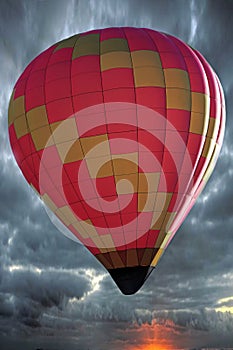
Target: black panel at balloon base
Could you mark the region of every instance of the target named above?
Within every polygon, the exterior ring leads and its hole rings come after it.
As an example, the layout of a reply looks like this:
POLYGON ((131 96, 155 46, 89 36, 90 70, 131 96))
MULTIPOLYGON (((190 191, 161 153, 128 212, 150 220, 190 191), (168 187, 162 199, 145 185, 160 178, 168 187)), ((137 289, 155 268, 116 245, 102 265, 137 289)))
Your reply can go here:
POLYGON ((136 293, 141 287, 149 276, 153 270, 154 268, 150 266, 136 266, 134 267, 129 267, 113 269, 108 270, 111 276, 116 284, 123 294, 127 295, 131 295, 136 293))

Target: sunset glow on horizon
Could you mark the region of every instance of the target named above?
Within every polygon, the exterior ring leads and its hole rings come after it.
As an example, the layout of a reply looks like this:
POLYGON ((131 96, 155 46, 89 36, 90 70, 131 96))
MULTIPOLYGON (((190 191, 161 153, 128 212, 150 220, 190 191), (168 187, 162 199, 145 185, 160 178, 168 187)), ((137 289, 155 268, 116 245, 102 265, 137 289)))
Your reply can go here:
POLYGON ((142 345, 139 347, 137 347, 137 350, 164 350, 173 349, 173 350, 175 349, 170 346, 171 345, 154 344, 155 343, 147 345, 142 345))
POLYGON ((134 345, 126 349, 133 350, 171 350, 169 349, 175 350, 176 346, 173 341, 172 336, 175 330, 171 325, 165 325, 157 324, 154 320, 151 325, 149 324, 144 324, 134 329, 135 333, 135 337, 138 341, 138 345, 134 345))

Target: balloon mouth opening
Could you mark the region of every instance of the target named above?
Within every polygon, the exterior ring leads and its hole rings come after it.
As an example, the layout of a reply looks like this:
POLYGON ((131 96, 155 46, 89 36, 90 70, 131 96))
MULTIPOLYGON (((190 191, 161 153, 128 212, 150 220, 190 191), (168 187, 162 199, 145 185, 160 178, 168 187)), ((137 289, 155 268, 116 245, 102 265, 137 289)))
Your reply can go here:
POLYGON ((139 290, 142 286, 153 270, 153 266, 137 266, 133 267, 130 267, 111 269, 108 270, 111 276, 118 287, 124 295, 130 295, 134 294, 139 291, 139 290))

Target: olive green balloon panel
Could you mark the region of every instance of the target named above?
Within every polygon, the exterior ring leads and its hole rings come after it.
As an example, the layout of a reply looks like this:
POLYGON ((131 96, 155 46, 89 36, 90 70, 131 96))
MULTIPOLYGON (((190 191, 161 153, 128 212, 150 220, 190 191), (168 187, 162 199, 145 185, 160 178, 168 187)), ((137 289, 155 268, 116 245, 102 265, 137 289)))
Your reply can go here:
POLYGON ((105 267, 124 294, 133 294, 139 289, 155 266, 204 187, 215 166, 223 140, 225 119, 224 95, 218 78, 201 54, 173 36, 148 29, 126 27, 101 29, 75 35, 57 43, 40 54, 28 65, 16 83, 11 98, 9 108, 9 129, 10 141, 16 160, 26 179, 44 202, 70 231, 76 237, 80 240, 105 267))

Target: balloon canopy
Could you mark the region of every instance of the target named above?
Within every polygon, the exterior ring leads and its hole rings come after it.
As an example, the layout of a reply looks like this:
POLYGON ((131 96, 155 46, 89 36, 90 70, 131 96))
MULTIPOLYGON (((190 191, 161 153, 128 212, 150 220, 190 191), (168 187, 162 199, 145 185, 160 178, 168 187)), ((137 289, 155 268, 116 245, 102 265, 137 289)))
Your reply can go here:
POLYGON ((133 294, 140 288, 155 266, 204 187, 215 165, 223 139, 225 120, 224 95, 217 76, 201 54, 175 37, 149 29, 124 27, 101 29, 75 35, 55 44, 36 57, 26 68, 16 83, 11 98, 9 108, 9 132, 12 149, 20 169, 28 182, 44 202, 69 229, 107 269, 123 294, 133 294))

